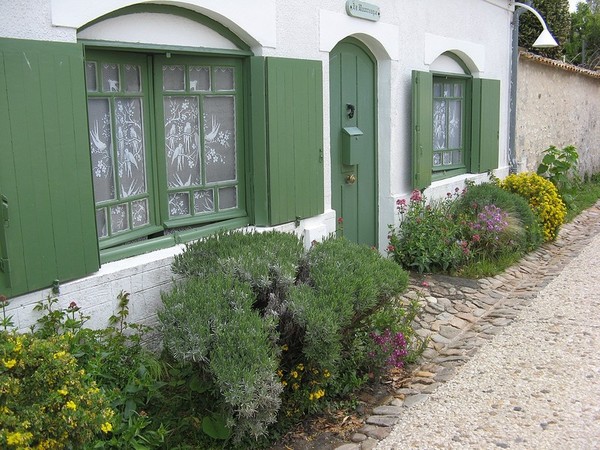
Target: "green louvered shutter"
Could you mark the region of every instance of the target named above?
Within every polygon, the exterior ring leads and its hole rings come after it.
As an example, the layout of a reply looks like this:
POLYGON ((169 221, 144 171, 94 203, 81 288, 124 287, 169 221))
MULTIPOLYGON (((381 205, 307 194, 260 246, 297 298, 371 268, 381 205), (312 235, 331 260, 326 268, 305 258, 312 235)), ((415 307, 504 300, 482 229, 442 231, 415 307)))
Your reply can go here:
POLYGON ((412 187, 415 189, 423 189, 431 185, 432 177, 433 139, 433 76, 430 72, 412 71, 412 78, 412 187))
POLYGON ((0 260, 0 294, 12 296, 50 286, 56 280, 65 281, 86 275, 98 269, 99 262, 90 167, 82 45, 74 44, 0 39, 0 162, 0 260))
POLYGON ((320 61, 268 57, 266 61, 267 121, 267 157, 270 224, 274 225, 320 214, 324 211, 323 172, 322 146, 323 142, 323 122, 322 65, 320 61))
POLYGON ((489 79, 473 79, 473 123, 472 130, 473 134, 472 139, 472 171, 478 173, 482 173, 498 168, 499 144, 499 125, 500 103, 500 81, 489 79))

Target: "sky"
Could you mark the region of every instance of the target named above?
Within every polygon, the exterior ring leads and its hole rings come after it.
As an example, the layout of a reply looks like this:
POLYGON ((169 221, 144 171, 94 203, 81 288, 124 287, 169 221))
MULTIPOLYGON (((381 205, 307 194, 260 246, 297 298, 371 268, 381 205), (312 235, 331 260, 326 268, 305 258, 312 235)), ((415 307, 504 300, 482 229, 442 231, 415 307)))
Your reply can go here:
POLYGON ((570 11, 573 12, 576 10, 576 5, 582 0, 569 0, 570 7, 570 11))

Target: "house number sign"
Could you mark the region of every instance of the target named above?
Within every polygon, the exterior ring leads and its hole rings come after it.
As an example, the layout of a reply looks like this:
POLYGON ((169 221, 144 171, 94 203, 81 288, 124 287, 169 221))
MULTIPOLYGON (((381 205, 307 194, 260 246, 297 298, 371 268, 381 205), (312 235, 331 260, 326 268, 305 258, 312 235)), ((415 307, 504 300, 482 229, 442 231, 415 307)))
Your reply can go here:
POLYGON ((373 21, 377 21, 381 18, 381 14, 379 6, 357 0, 346 0, 346 11, 348 15, 354 17, 368 20, 373 21))

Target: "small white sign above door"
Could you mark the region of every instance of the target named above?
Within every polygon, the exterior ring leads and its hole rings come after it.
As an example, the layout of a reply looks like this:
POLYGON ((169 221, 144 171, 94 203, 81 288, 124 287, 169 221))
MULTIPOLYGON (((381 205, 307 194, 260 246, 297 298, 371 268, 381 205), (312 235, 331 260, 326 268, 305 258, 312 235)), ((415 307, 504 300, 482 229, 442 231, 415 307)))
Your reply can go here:
POLYGON ((346 11, 348 15, 354 17, 368 20, 373 21, 377 21, 381 18, 381 14, 379 6, 357 0, 346 0, 346 11))

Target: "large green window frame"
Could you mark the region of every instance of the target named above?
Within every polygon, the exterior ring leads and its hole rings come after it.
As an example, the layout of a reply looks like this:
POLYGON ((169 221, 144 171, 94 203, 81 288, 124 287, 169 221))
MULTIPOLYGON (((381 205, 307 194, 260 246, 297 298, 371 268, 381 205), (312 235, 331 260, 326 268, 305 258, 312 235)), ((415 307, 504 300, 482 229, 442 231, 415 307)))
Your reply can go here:
POLYGON ((478 79, 453 75, 434 74, 430 72, 413 71, 412 76, 412 188, 426 189, 433 181, 464 173, 483 173, 498 167, 499 137, 500 80, 478 79), (456 111, 460 110, 460 123, 451 124, 452 116, 449 109, 454 100, 456 111), (454 126, 454 137, 450 137, 450 128, 454 126), (440 109, 436 118, 436 108, 440 109), (440 127, 441 131, 435 128, 440 127))
POLYGON ((86 55, 86 83, 88 98, 88 117, 98 236, 101 250, 128 242, 166 234, 171 229, 215 222, 246 216, 244 151, 242 62, 238 59, 177 55, 158 55, 126 52, 88 51, 86 55))

